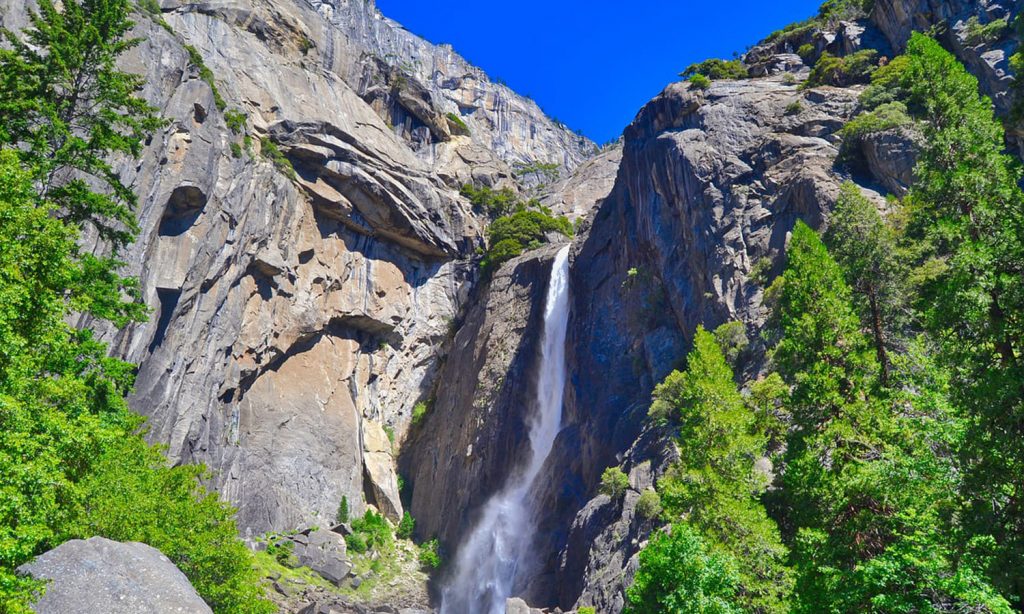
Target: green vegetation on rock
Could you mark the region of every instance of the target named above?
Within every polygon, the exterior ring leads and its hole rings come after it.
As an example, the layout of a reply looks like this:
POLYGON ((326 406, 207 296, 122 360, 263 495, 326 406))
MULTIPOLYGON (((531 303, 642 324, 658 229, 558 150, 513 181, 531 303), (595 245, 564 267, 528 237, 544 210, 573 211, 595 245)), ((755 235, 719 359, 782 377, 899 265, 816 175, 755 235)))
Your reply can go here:
POLYGON ((568 237, 573 237, 573 226, 565 216, 554 216, 548 208, 540 206, 535 200, 527 203, 517 203, 513 213, 496 218, 488 228, 489 247, 480 264, 486 273, 491 273, 502 264, 529 249, 536 249, 548 241, 548 235, 556 234, 568 237))
POLYGON ((418 559, 421 565, 428 570, 434 570, 439 569, 442 563, 442 559, 440 553, 440 547, 437 539, 433 539, 425 542, 419 546, 418 559))
POLYGON ((455 113, 450 112, 445 115, 450 122, 461 134, 468 135, 470 134, 470 129, 463 119, 455 113))
POLYGON ((415 404, 412 411, 411 420, 412 427, 419 426, 423 422, 429 411, 429 405, 424 401, 420 401, 415 404))
POLYGON ((273 141, 265 137, 260 140, 260 152, 263 157, 269 160, 287 177, 293 181, 297 179, 297 175, 291 162, 273 141))
POLYGON ((835 86, 847 86, 868 81, 876 68, 877 51, 870 49, 864 49, 845 56, 838 57, 826 52, 822 53, 815 63, 807 80, 801 87, 808 88, 826 85, 835 86))
POLYGON ((697 73, 688 77, 687 80, 694 88, 701 90, 705 90, 709 88, 711 84, 711 80, 703 74, 697 73))
POLYGON ((732 79, 747 79, 749 75, 746 68, 739 59, 725 60, 713 58, 689 66, 679 75, 685 79, 690 79, 696 75, 701 75, 711 80, 732 79))
POLYGON ((368 509, 362 517, 358 517, 351 521, 352 532, 344 537, 349 549, 356 553, 362 554, 371 551, 385 552, 394 547, 394 534, 391 525, 383 515, 368 509))
POLYGON ((504 188, 496 190, 486 186, 478 188, 470 184, 462 185, 460 193, 467 198, 476 209, 487 214, 492 219, 509 214, 514 210, 519 201, 517 194, 509 188, 504 188))
POLYGON ((1004 18, 993 20, 985 24, 981 24, 977 16, 973 15, 965 22, 965 40, 968 45, 979 45, 992 43, 999 39, 1008 27, 1008 18, 1004 18))
POLYGON ((214 100, 215 105, 218 110, 223 111, 227 108, 227 103, 222 96, 217 85, 215 76, 211 69, 207 67, 200 52, 193 45, 186 45, 184 47, 188 54, 190 64, 198 69, 200 79, 204 81, 210 87, 214 100))

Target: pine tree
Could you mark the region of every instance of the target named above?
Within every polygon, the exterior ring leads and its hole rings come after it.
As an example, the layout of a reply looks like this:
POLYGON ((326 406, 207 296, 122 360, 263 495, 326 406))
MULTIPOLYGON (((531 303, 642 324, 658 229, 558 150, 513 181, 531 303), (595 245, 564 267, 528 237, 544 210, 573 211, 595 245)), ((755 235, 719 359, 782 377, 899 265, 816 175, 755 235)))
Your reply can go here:
POLYGON ((906 292, 904 288, 907 272, 900 262, 897 238, 894 232, 882 218, 874 204, 861 194, 859 188, 851 182, 845 182, 840 190, 840 194, 829 220, 829 228, 825 237, 829 251, 844 271, 846 281, 851 288, 862 320, 870 329, 879 365, 879 381, 884 387, 888 383, 890 367, 889 353, 899 336, 904 325, 906 292))
POLYGON ((851 304, 851 293, 843 279, 843 272, 810 227, 798 223, 787 250, 788 268, 772 290, 779 340, 775 354, 783 378, 792 387, 791 404, 795 427, 789 438, 782 476, 784 525, 793 541, 793 563, 797 573, 795 612, 898 611, 930 611, 953 604, 958 608, 984 608, 993 612, 1010 612, 1007 604, 986 581, 978 547, 962 551, 948 520, 956 504, 957 473, 948 454, 957 422, 942 399, 941 370, 902 359, 894 361, 895 394, 874 385, 878 369, 851 304))
POLYGON ((773 335, 781 337, 772 352, 772 358, 783 377, 794 383, 789 402, 794 424, 800 432, 809 432, 863 401, 876 387, 879 369, 870 351, 870 345, 861 331, 860 321, 851 306, 851 293, 841 270, 816 233, 802 222, 797 222, 787 249, 787 267, 784 275, 777 278, 768 291, 768 302, 773 305, 770 327, 773 335))
POLYGON ((968 531, 979 538, 992 534, 998 545, 995 567, 1000 588, 1020 604, 1024 602, 1024 361, 1024 196, 1019 187, 1023 175, 1019 161, 1004 153, 1004 130, 988 99, 978 95, 978 81, 933 39, 914 34, 907 46, 907 67, 899 79, 911 112, 919 119, 926 139, 915 172, 917 179, 910 194, 911 212, 907 235, 923 255, 918 265, 925 281, 918 305, 921 320, 933 338, 941 342, 942 361, 953 375, 952 393, 957 404, 970 412, 971 418, 961 452, 965 471, 964 494, 969 504, 963 515, 968 531))
POLYGON ((695 531, 684 523, 672 525, 670 533, 657 532, 639 555, 640 565, 633 583, 628 590, 625 614, 741 614, 746 611, 738 602, 736 595, 739 582, 736 562, 726 555, 712 551, 695 531))
POLYGON ((110 258, 75 252, 75 257, 83 262, 82 278, 69 288, 80 297, 75 308, 121 324, 141 318, 145 311, 138 303, 135 281, 118 276, 117 251, 132 241, 138 229, 133 210, 137 199, 129 186, 124 185, 111 160, 117 157, 138 157, 144 140, 161 124, 152 107, 136 94, 143 84, 141 77, 119 70, 116 60, 140 41, 126 37, 133 24, 128 17, 132 7, 127 0, 67 0, 58 7, 50 0, 39 0, 39 12, 30 12, 31 27, 21 36, 8 30, 1 31, 9 48, 0 50, 0 145, 17 149, 25 169, 30 169, 41 198, 54 206, 53 214, 81 228, 91 226, 113 251, 110 258), (111 294, 98 290, 108 286, 118 291, 111 294), (124 301, 119 293, 125 293, 131 300, 124 301))
POLYGON ((714 548, 721 548, 737 561, 739 578, 736 602, 749 610, 766 613, 787 611, 792 578, 784 563, 787 553, 775 524, 768 516, 758 499, 768 485, 767 475, 755 468, 755 461, 765 455, 766 436, 756 428, 756 417, 738 390, 716 336, 698 326, 684 372, 673 372, 655 389, 651 412, 677 426, 681 457, 657 484, 668 517, 683 519, 714 548))

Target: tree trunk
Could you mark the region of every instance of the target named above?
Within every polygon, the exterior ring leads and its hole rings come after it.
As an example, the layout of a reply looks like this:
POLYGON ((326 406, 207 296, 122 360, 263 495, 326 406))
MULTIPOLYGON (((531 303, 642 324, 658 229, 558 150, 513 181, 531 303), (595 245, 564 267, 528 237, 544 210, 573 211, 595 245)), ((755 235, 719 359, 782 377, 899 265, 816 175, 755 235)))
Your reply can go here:
POLYGON ((881 313, 878 303, 877 291, 871 290, 868 294, 871 316, 873 333, 875 341, 877 358, 880 366, 880 383, 884 386, 888 385, 889 368, 887 352, 885 348, 885 344, 881 313))

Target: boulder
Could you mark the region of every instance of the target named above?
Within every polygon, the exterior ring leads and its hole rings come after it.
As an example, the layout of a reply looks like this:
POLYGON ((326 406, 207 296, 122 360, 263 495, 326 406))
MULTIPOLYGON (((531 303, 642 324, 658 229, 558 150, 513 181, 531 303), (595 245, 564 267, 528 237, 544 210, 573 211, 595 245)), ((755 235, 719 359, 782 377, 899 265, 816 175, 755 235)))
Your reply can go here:
POLYGON ((50 581, 44 595, 33 607, 38 614, 212 614, 212 610, 198 595, 185 576, 169 559, 154 548, 140 543, 119 543, 99 536, 85 540, 71 540, 38 557, 34 561, 19 568, 21 572, 50 581))
POLYGON ((517 598, 510 598, 506 600, 506 614, 543 614, 542 610, 530 607, 523 599, 517 598))
POLYGON ((331 530, 323 529, 316 529, 301 532, 290 537, 294 545, 292 550, 299 565, 308 567, 328 581, 338 585, 352 572, 353 565, 347 558, 347 551, 346 544, 341 534, 331 530))

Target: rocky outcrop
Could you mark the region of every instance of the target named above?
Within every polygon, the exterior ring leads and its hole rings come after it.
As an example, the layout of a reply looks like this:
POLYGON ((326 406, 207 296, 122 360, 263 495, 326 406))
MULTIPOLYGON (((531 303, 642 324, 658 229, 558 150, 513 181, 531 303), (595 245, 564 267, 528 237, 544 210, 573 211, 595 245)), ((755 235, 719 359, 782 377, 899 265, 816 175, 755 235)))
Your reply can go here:
POLYGON ((559 246, 552 246, 515 258, 501 267, 469 311, 454 338, 421 427, 413 431, 401 460, 401 469, 412 485, 411 510, 417 521, 416 530, 423 538, 438 537, 449 549, 458 545, 458 537, 474 524, 479 505, 504 484, 507 475, 516 468, 510 460, 521 458, 528 439, 525 423, 534 403, 535 371, 538 356, 547 284, 553 258, 559 246))
POLYGON ((577 168, 571 175, 556 182, 546 188, 540 199, 542 204, 548 207, 557 215, 564 215, 573 223, 587 218, 611 191, 622 159, 622 147, 618 143, 609 146, 577 168))
POLYGON ((138 614, 144 612, 192 614, 212 614, 212 610, 199 596, 183 573, 166 557, 153 547, 139 543, 121 543, 98 537, 85 540, 71 540, 37 557, 34 561, 19 568, 20 572, 48 581, 45 593, 32 607, 39 614, 67 614, 77 612, 102 612, 106 614, 138 614))
POLYGON ((569 528, 565 546, 560 554, 558 576, 565 581, 558 586, 558 602, 575 603, 577 607, 590 606, 598 612, 621 612, 625 604, 623 588, 629 586, 638 567, 638 555, 651 533, 661 523, 657 517, 646 517, 637 512, 637 503, 643 491, 655 488, 656 481, 678 457, 676 445, 669 434, 655 428, 647 428, 624 456, 622 465, 628 473, 630 486, 622 498, 614 500, 603 493, 592 499, 577 513, 569 528))
POLYGON ((895 128, 867 135, 861 139, 860 149, 869 173, 890 192, 900 197, 906 195, 914 179, 913 171, 917 160, 921 136, 909 128, 895 128))

